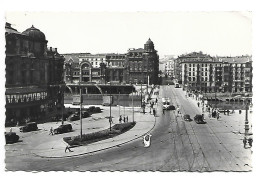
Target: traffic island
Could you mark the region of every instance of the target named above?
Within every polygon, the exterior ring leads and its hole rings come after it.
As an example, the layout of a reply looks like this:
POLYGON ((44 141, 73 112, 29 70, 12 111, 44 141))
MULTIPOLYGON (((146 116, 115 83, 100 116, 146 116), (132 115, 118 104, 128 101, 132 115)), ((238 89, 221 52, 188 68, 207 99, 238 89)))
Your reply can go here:
POLYGON ((69 137, 65 137, 62 139, 72 147, 88 145, 89 144, 100 141, 117 136, 131 129, 135 126, 136 122, 129 122, 127 123, 116 124, 110 128, 96 132, 91 133, 87 134, 83 134, 82 137, 80 135, 76 136, 69 137))

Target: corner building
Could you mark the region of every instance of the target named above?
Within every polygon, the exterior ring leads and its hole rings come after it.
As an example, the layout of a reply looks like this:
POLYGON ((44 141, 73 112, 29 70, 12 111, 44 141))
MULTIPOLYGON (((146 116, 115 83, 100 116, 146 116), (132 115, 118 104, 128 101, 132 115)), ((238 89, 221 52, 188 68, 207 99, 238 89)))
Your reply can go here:
POLYGON ((63 94, 62 89, 65 85, 63 79, 63 72, 64 58, 57 52, 57 48, 47 48, 47 41, 43 32, 33 26, 21 33, 10 26, 12 25, 7 22, 5 27, 6 49, 6 57, 5 61, 6 67, 6 85, 5 83, 6 90, 5 94, 6 98, 6 125, 22 124, 26 122, 33 121, 39 122, 46 119, 61 113, 61 107, 63 107, 63 94))
POLYGON ((150 38, 149 38, 147 42, 144 45, 144 49, 140 48, 136 49, 129 49, 127 54, 126 55, 126 62, 125 60, 126 66, 126 77, 127 83, 133 83, 142 84, 140 83, 147 84, 158 84, 159 64, 159 57, 156 50, 154 48, 154 43, 152 42, 150 38))

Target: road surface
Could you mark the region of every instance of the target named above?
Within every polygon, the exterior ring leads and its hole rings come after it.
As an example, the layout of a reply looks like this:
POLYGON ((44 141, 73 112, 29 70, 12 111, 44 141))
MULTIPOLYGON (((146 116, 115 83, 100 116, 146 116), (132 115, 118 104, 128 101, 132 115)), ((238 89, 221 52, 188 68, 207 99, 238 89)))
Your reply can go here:
POLYGON ((75 171, 73 170, 84 171, 88 170, 95 171, 106 171, 110 170, 131 171, 248 171, 252 170, 251 163, 251 153, 249 149, 244 149, 242 143, 241 136, 235 134, 230 131, 231 124, 225 125, 223 121, 218 121, 215 119, 207 119, 207 124, 200 125, 195 123, 194 121, 190 122, 183 121, 182 117, 176 115, 175 111, 167 111, 163 115, 161 100, 162 97, 169 97, 174 105, 179 105, 181 113, 190 114, 192 119, 195 114, 201 113, 201 108, 198 108, 192 99, 186 98, 184 93, 181 88, 175 88, 172 86, 161 86, 156 120, 156 124, 151 133, 151 146, 145 149, 142 138, 136 140, 132 142, 119 147, 79 157, 59 159, 53 159, 39 158, 29 154, 17 158, 7 156, 6 163, 7 170, 33 170, 56 171, 60 170, 75 171), (24 164, 14 164, 16 158, 17 159, 24 164))

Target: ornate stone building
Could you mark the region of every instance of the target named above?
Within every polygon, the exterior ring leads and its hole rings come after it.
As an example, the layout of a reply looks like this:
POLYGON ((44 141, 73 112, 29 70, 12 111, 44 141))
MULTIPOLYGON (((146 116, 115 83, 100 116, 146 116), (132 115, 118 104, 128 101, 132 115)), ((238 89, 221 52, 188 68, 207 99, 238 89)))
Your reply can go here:
POLYGON ((51 48, 47 49, 47 41, 43 32, 33 26, 21 33, 11 27, 11 24, 6 23, 5 31, 6 43, 6 57, 5 61, 6 65, 6 120, 6 124, 12 124, 23 123, 26 121, 38 121, 41 119, 49 118, 58 114, 63 106, 63 93, 60 88, 64 88, 63 73, 64 58, 57 52, 57 48, 51 48))
POLYGON ((158 84, 159 64, 159 57, 156 50, 154 48, 154 44, 149 38, 147 42, 144 45, 144 49, 140 48, 136 49, 129 49, 127 54, 125 63, 126 67, 126 82, 129 83, 139 83, 148 84, 146 83, 153 84, 158 84))

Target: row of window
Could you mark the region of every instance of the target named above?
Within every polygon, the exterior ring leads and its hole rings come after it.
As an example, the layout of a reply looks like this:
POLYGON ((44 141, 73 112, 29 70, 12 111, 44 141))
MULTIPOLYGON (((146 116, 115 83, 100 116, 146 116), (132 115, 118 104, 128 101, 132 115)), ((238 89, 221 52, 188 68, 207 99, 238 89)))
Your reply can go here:
POLYGON ((47 92, 40 92, 38 93, 21 94, 7 95, 6 96, 6 102, 9 103, 14 103, 27 102, 40 100, 48 98, 47 97, 47 92))

